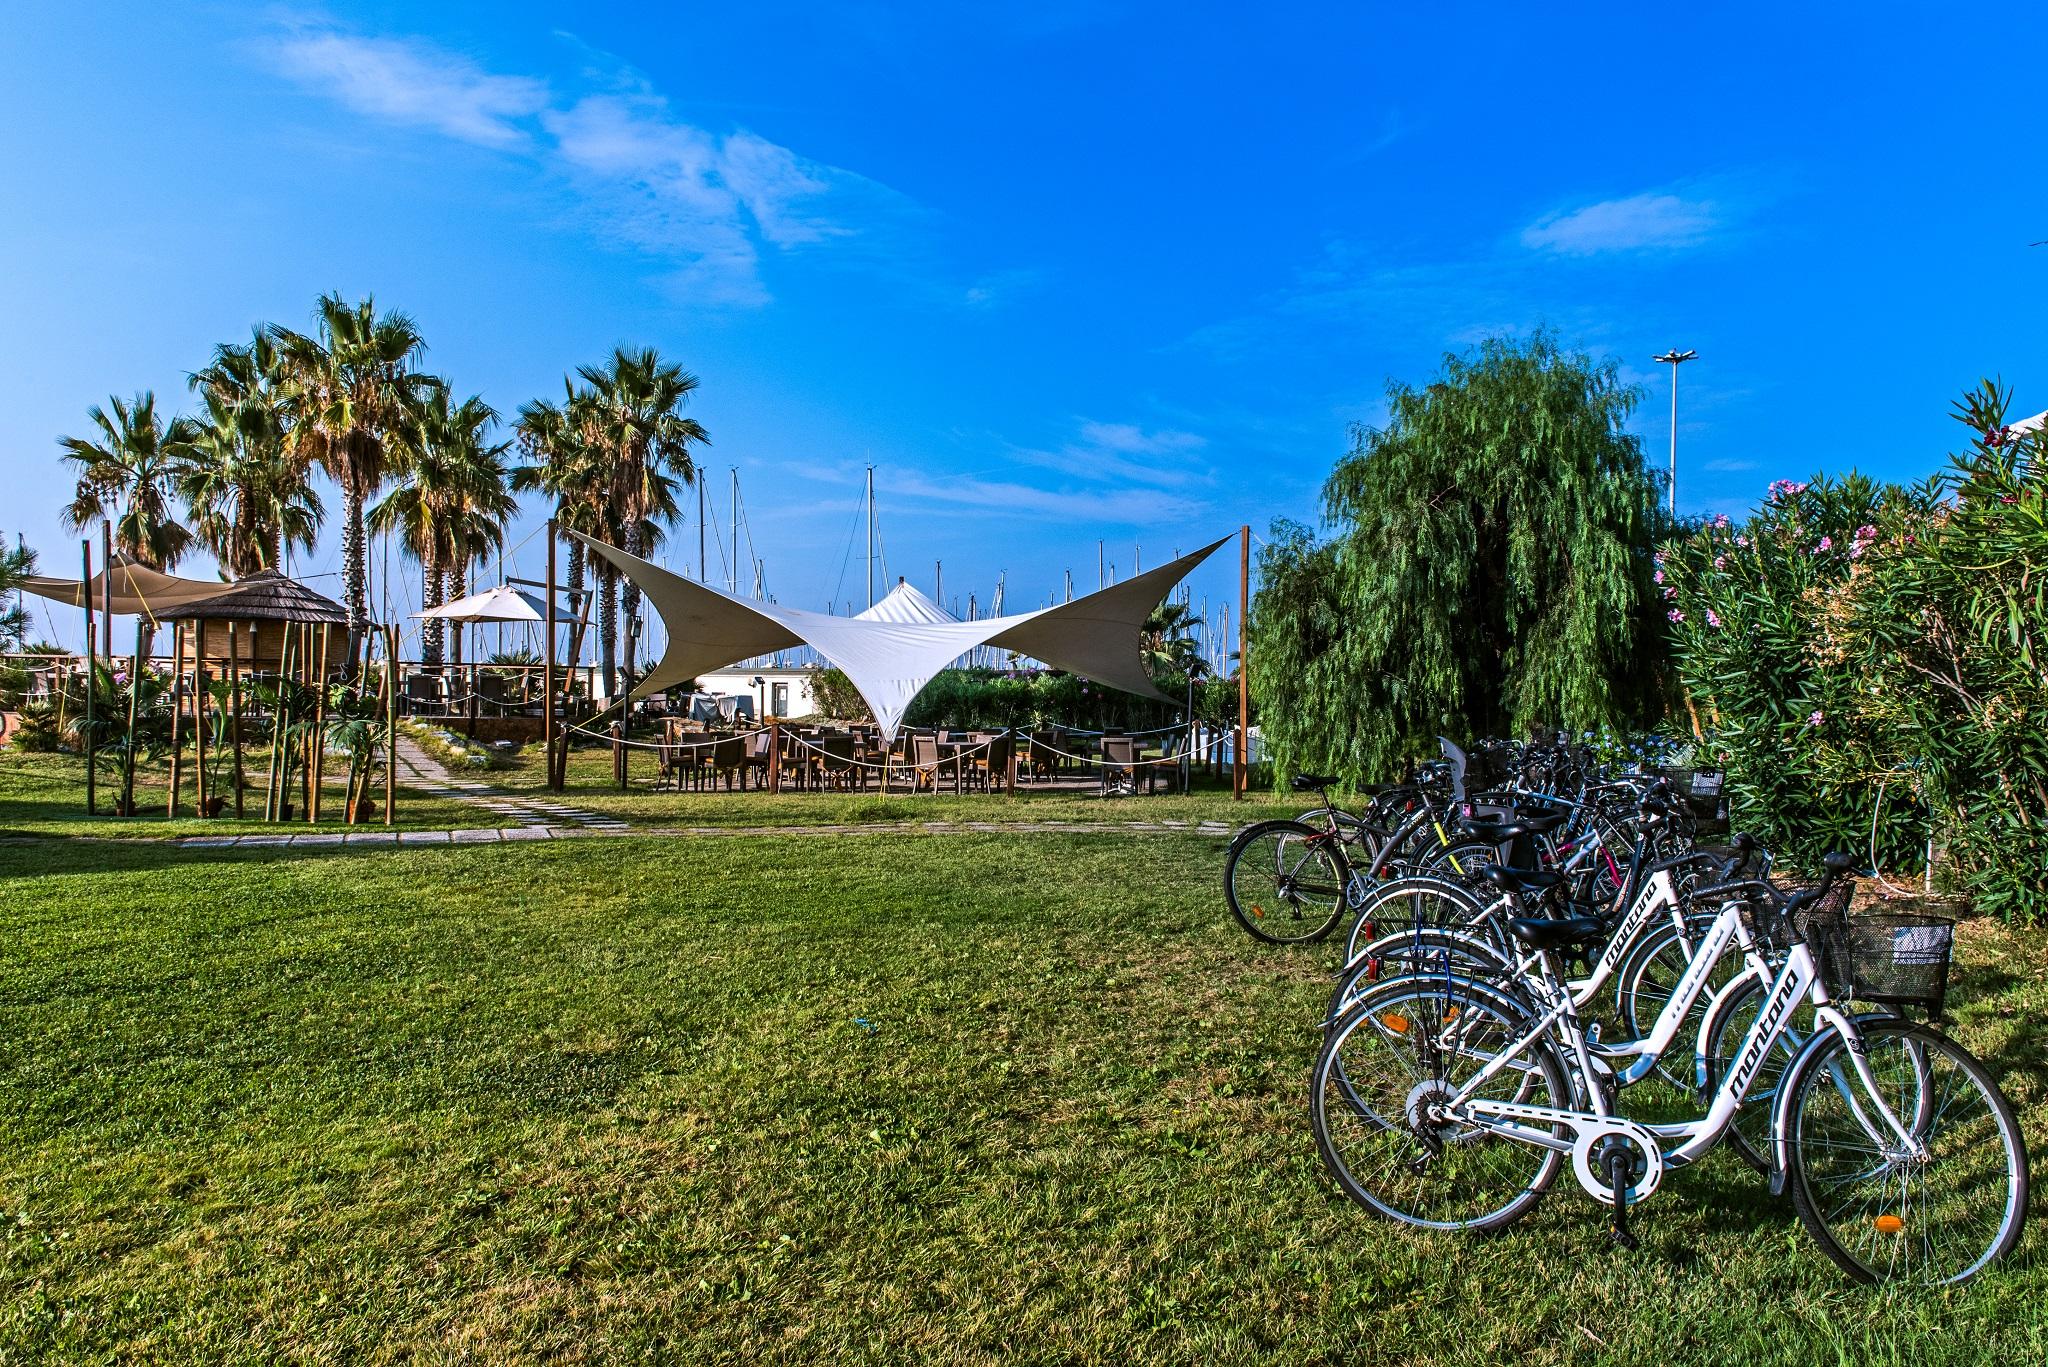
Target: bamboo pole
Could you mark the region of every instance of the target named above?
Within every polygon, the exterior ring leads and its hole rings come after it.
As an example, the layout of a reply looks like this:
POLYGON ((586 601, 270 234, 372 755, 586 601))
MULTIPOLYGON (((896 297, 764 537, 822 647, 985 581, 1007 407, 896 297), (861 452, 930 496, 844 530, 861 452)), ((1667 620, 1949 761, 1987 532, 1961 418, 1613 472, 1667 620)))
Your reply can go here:
POLYGON ((124 760, 122 815, 134 815, 135 737, 141 677, 144 660, 143 656, 147 616, 138 613, 135 645, 129 685, 130 691, 127 724, 127 744, 124 760))
POLYGON ((279 660, 271 719, 270 750, 267 774, 265 821, 281 820, 282 806, 282 787, 287 769, 280 763, 284 756, 286 705, 285 679, 290 656, 292 634, 288 624, 280 624, 279 660))
POLYGON ((779 730, 780 726, 779 720, 771 719, 769 725, 767 780, 768 791, 778 795, 781 790, 781 751, 779 730))
POLYGON ((244 813, 244 795, 245 781, 241 694, 240 648, 235 622, 231 619, 228 624, 230 699, 233 756, 232 771, 235 816, 240 819, 244 813))
MULTIPOLYGON (((318 631, 320 644, 318 673, 316 677, 315 723, 309 767, 311 796, 308 812, 308 824, 318 824, 324 778, 325 732, 325 715, 330 632, 325 623, 309 629, 318 631)), ((351 677, 361 680, 362 670, 351 669, 351 677)), ((367 634, 365 640, 365 659, 368 651, 367 634)))
POLYGON ((81 604, 83 609, 86 650, 86 687, 84 708, 86 776, 86 800, 89 815, 96 815, 96 732, 94 698, 97 660, 95 624, 90 588, 92 573, 92 554, 90 538, 81 538, 82 561, 81 604))
POLYGON ((201 618, 194 622, 194 672, 195 766, 197 785, 197 813, 206 817, 209 791, 206 757, 207 733, 207 706, 210 699, 205 672, 205 647, 206 641, 205 620, 201 618))
POLYGON ((1249 779, 1248 740, 1248 665, 1246 645, 1249 591, 1250 529, 1247 523, 1241 527, 1241 577, 1238 615, 1239 657, 1238 684, 1238 716, 1233 778, 1233 800, 1242 800, 1249 779))
POLYGON ((394 820, 398 683, 397 640, 397 627, 386 626, 387 672, 386 707, 387 726, 384 818, 386 827, 392 826, 394 820))
POLYGON ((183 672, 185 633, 182 621, 173 621, 173 647, 171 693, 172 727, 167 816, 173 820, 179 815, 182 781, 183 672))

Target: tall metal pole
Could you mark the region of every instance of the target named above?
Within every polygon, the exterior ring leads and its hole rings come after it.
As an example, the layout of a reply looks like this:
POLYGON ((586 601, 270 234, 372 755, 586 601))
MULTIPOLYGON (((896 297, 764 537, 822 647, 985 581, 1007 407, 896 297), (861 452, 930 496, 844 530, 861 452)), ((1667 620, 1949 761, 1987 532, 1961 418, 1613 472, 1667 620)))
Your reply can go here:
POLYGON ((1678 372, 1680 365, 1696 357, 1696 350, 1687 350, 1681 353, 1675 347, 1652 359, 1658 363, 1670 364, 1672 372, 1668 501, 1668 512, 1675 522, 1676 515, 1676 488, 1677 466, 1676 456, 1677 426, 1678 372))
POLYGON ((544 632, 545 640, 542 699, 543 711, 544 753, 547 771, 547 787, 555 788, 554 733, 553 714, 555 703, 555 645, 557 625, 556 594, 555 590, 557 522, 551 517, 547 522, 545 624, 544 632))
POLYGON ((867 606, 872 607, 875 601, 874 583, 875 540, 876 524, 873 475, 874 468, 871 463, 866 469, 865 498, 867 506, 867 606))
POLYGON ((100 640, 101 649, 111 663, 113 658, 112 643, 111 616, 113 561, 111 523, 103 523, 101 564, 102 568, 102 610, 100 640))
POLYGON ((706 535, 705 510, 705 493, 702 473, 699 472, 696 479, 697 487, 700 535, 699 560, 699 583, 708 583, 708 545, 706 535))
POLYGON ((94 694, 96 682, 96 637, 91 597, 92 555, 90 538, 82 538, 81 543, 82 562, 81 601, 84 619, 87 665, 84 709, 85 727, 86 790, 88 815, 96 814, 95 768, 96 734, 94 715, 94 694))
POLYGON ((1247 523, 1241 529, 1241 577, 1238 616, 1239 665, 1238 676, 1238 716, 1233 787, 1234 800, 1242 799, 1249 778, 1248 745, 1248 665, 1246 648, 1249 584, 1250 527, 1247 523))

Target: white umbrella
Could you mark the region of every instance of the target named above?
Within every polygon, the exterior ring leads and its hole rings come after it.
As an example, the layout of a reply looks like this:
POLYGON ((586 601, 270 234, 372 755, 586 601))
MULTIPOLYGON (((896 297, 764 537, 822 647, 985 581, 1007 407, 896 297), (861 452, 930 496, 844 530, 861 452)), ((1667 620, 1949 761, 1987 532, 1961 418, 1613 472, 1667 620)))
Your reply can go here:
MULTIPOLYGON (((465 622, 502 622, 544 624, 547 618, 546 607, 543 600, 507 585, 500 585, 412 615, 416 618, 437 619, 465 622)), ((567 623, 573 614, 558 611, 558 621, 567 623)))

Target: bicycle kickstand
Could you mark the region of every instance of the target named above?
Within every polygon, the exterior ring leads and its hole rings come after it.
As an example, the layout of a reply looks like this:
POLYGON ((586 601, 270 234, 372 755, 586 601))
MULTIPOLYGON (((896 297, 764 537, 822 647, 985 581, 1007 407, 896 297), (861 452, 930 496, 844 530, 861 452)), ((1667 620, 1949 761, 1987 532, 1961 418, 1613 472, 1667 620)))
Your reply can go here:
POLYGON ((1625 1148, 1616 1144, 1606 1155, 1607 1174, 1611 1185, 1612 1210, 1609 1234, 1611 1241, 1619 1247, 1633 1252, 1639 1248, 1639 1240, 1629 1231, 1627 1210, 1629 1185, 1628 1175, 1633 1165, 1625 1148))

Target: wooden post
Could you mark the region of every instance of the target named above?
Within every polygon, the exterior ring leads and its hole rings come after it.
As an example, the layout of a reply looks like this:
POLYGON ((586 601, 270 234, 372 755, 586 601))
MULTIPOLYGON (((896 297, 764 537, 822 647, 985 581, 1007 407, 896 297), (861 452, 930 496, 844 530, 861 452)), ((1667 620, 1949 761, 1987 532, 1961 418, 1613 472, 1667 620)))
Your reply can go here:
POLYGON ((127 722, 127 746, 124 758, 122 815, 134 815, 135 735, 141 676, 144 665, 144 648, 148 619, 147 614, 137 614, 136 641, 130 675, 130 697, 127 722))
POLYGON ((200 816, 205 817, 209 793, 206 757, 207 731, 207 705, 210 700, 205 671, 205 621, 202 617, 194 623, 194 702, 195 724, 195 762, 197 785, 197 811, 200 816))
POLYGON ((173 621, 173 647, 171 693, 172 728, 167 817, 174 820, 179 814, 182 780, 182 751, 184 627, 182 622, 173 621))
POLYGON ((284 774, 288 771, 284 734, 286 715, 284 682, 289 661, 292 633, 289 624, 279 623, 279 658, 270 727, 270 751, 267 776, 265 821, 282 820, 284 774))
POLYGON ((1012 725, 1008 730, 1008 739, 1005 781, 1006 795, 1012 797, 1016 796, 1016 784, 1018 761, 1016 744, 1017 740, 1016 728, 1012 725))
POLYGON ((555 789, 554 732, 553 726, 556 618, 555 586, 557 523, 551 517, 547 523, 545 624, 544 630, 545 644, 542 687, 544 745, 547 787, 555 789))
POLYGON ((767 772, 767 786, 770 793, 779 794, 781 790, 781 752, 779 728, 779 719, 770 719, 768 727, 769 732, 767 772))
POLYGON ((478 667, 473 661, 467 666, 468 680, 468 734, 470 739, 475 739, 479 715, 478 676, 478 667))
POLYGON ((101 650, 106 657, 111 671, 113 658, 111 617, 113 562, 111 524, 103 521, 101 564, 102 568, 101 623, 99 638, 101 650))
POLYGON ((614 722, 611 726, 610 731, 612 742, 614 777, 616 786, 623 791, 627 785, 626 760, 626 750, 623 733, 623 722, 614 722))
POLYGON ((384 817, 387 828, 394 823, 398 678, 397 643, 397 627, 386 626, 387 672, 386 704, 387 735, 384 817))
POLYGON ((1233 778, 1233 800, 1242 800, 1249 778, 1248 741, 1248 697, 1247 622, 1249 597, 1250 529, 1247 523, 1241 527, 1241 578, 1238 616, 1239 656, 1238 685, 1238 711, 1233 778))
MULTIPOLYGON (((330 631, 324 623, 311 628, 319 633, 320 646, 318 672, 316 678, 315 723, 308 765, 310 796, 307 818, 309 824, 318 824, 324 778, 324 760, 325 746, 324 729, 330 631)), ((350 656, 350 675, 359 685, 364 676, 363 671, 357 668, 355 657, 350 656)), ((366 632, 364 639, 364 656, 367 660, 369 636, 366 632)))
POLYGON ((244 795, 245 779, 241 695, 240 647, 236 624, 231 618, 228 623, 228 634, 231 728, 233 749, 232 776, 235 815, 238 819, 244 815, 244 795))
POLYGON ((84 619, 86 651, 86 687, 84 709, 85 730, 86 792, 88 815, 96 815, 96 784, 95 780, 96 732, 94 697, 97 661, 95 624, 91 596, 92 556, 90 538, 81 538, 82 561, 81 602, 84 619))

